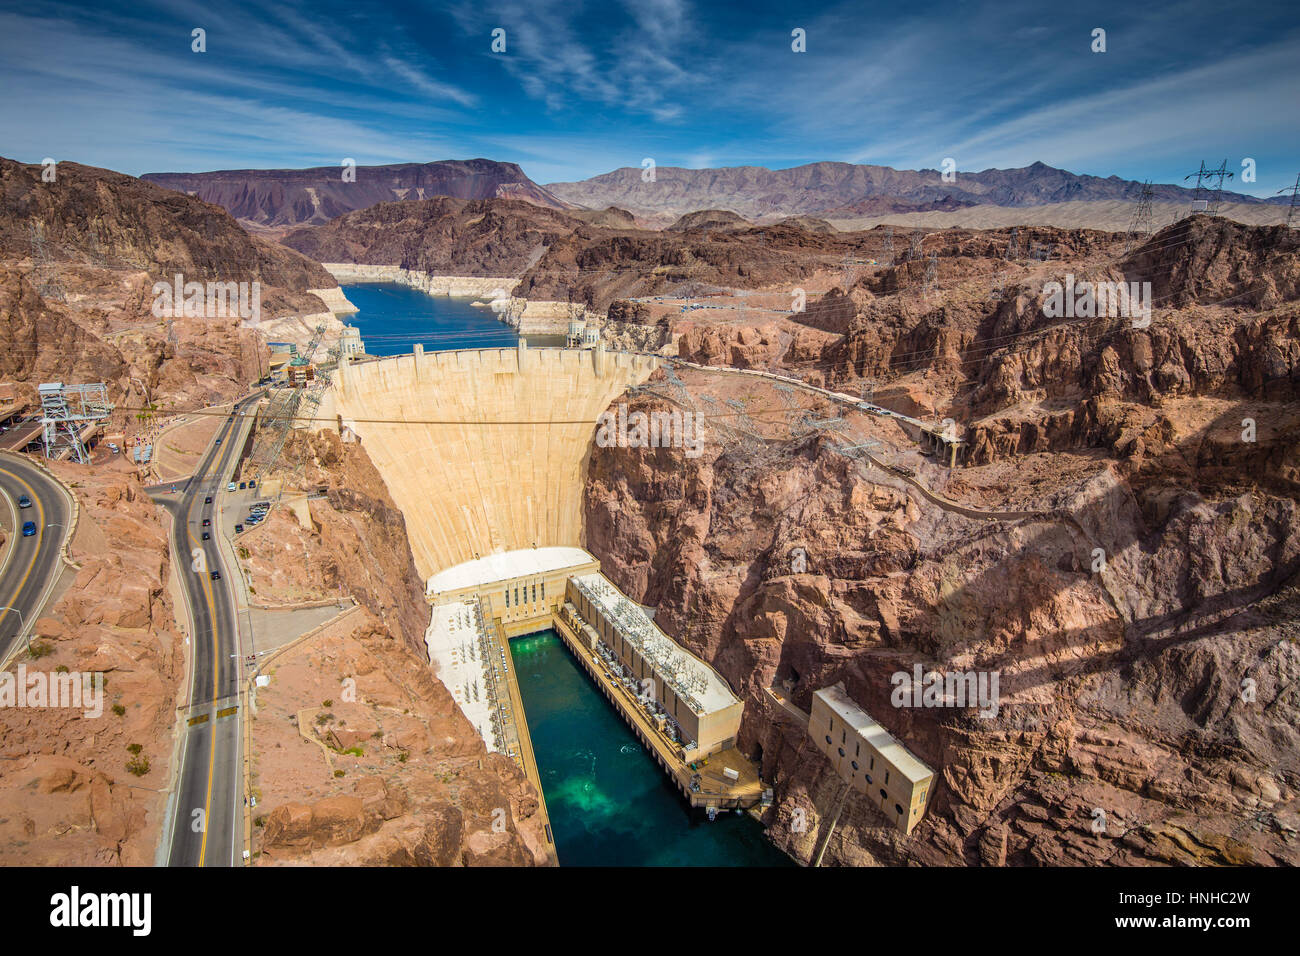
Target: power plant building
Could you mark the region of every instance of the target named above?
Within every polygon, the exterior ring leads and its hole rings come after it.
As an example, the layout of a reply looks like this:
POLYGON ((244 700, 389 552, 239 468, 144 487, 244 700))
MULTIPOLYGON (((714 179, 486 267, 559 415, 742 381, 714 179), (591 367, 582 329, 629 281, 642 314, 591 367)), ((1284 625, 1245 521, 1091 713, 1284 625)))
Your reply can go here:
POLYGON ((933 783, 933 771, 905 748, 847 694, 841 682, 814 692, 808 731, 816 745, 830 760, 840 775, 855 789, 866 796, 903 832, 910 833, 923 815, 933 783))
POLYGON ((693 761, 734 747, 744 705, 712 667, 676 643, 652 622, 645 610, 625 596, 600 573, 591 573, 570 577, 566 599, 589 629, 587 639, 597 637, 659 706, 662 718, 674 722, 682 739, 684 759, 693 761))

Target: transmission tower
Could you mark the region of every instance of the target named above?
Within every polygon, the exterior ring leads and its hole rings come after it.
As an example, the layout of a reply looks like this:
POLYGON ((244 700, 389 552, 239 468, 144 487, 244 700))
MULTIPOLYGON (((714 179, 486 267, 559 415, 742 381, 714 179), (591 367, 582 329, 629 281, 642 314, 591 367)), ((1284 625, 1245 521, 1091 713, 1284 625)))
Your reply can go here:
POLYGON ((886 266, 891 267, 894 265, 894 242, 893 244, 894 232, 892 225, 886 229, 884 249, 882 254, 886 260, 886 266))
POLYGON ((102 268, 107 268, 107 263, 106 258, 95 226, 91 225, 87 231, 88 257, 92 265, 102 268))
MULTIPOLYGON (((1297 215, 1297 209, 1300 209, 1300 175, 1298 175, 1296 182, 1291 189, 1291 197, 1286 224, 1287 228, 1291 228, 1297 215)), ((1278 191, 1278 194, 1283 194, 1287 192, 1286 187, 1278 191)))
POLYGON ((1138 201, 1138 205, 1129 228, 1123 255, 1127 256, 1134 244, 1135 238, 1139 236, 1144 238, 1149 235, 1152 230, 1153 220, 1153 190, 1148 179, 1143 185, 1138 201))
POLYGON ((1006 273, 999 271, 992 278, 990 286, 990 298, 996 302, 1001 299, 1004 291, 1006 278, 1006 273))
POLYGON ((1229 179, 1233 178, 1233 173, 1227 170, 1226 158, 1217 169, 1207 169, 1203 160, 1198 172, 1185 177, 1185 181, 1196 178, 1197 184, 1192 203, 1192 214, 1203 212, 1211 216, 1217 215, 1219 207, 1223 182, 1225 178, 1229 179), (1217 179, 1213 189, 1208 185, 1217 179))
POLYGON ((937 286, 937 251, 931 251, 928 258, 927 267, 924 279, 923 294, 928 295, 934 291, 937 286))
POLYGON ((43 226, 34 222, 30 226, 29 235, 32 263, 32 277, 38 293, 44 298, 66 303, 66 295, 55 275, 55 268, 46 243, 43 226))
POLYGON ((89 457, 80 437, 81 429, 87 424, 109 418, 114 407, 107 399, 106 383, 70 385, 57 382, 39 384, 38 393, 41 400, 44 450, 46 459, 62 458, 65 449, 73 460, 83 464, 89 464, 89 457))
POLYGON ((923 232, 916 230, 911 235, 911 243, 908 255, 909 260, 919 259, 922 255, 923 232))
POLYGON ((1013 228, 1011 232, 1008 246, 1005 257, 1007 260, 1014 261, 1019 259, 1019 253, 1018 228, 1013 228))
POLYGON ((843 271, 842 282, 846 295, 851 288, 853 281, 856 277, 852 272, 851 268, 853 261, 849 253, 846 252, 842 265, 843 271))

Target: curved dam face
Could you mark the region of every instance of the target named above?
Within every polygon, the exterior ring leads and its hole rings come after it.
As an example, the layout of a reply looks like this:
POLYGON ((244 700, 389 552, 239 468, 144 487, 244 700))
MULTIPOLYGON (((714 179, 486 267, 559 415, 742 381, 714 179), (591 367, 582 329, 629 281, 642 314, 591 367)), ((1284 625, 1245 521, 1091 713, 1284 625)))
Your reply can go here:
POLYGON ((652 357, 620 352, 510 348, 423 353, 418 345, 414 354, 357 364, 342 364, 317 413, 332 420, 337 417, 358 436, 404 515, 417 569, 425 579, 445 568, 497 552, 548 546, 579 546, 582 532, 581 497, 586 464, 598 417, 628 386, 645 382, 658 363, 652 357))

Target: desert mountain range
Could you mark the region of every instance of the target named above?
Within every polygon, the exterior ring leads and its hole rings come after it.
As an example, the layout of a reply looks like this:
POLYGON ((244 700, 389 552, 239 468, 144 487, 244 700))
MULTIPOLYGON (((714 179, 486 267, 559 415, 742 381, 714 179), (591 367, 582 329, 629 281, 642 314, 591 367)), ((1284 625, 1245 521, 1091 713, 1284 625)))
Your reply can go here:
POLYGON ((516 198, 559 210, 569 206, 529 179, 516 164, 481 159, 355 167, 355 181, 344 181, 344 167, 319 167, 297 170, 230 170, 199 173, 146 173, 143 179, 224 207, 246 225, 272 227, 324 222, 351 211, 394 200, 415 200, 443 196, 463 199, 516 198))
MULTIPOLYGON (((952 182, 945 182, 939 170, 900 170, 885 166, 822 161, 777 171, 755 166, 697 169, 657 166, 653 181, 644 181, 642 168, 623 168, 582 181, 537 185, 516 164, 475 159, 355 167, 355 181, 346 182, 339 166, 296 170, 231 170, 200 173, 150 173, 144 179, 222 206, 249 228, 281 230, 300 225, 314 225, 381 202, 448 197, 460 199, 520 199, 549 209, 600 212, 614 206, 618 219, 636 218, 638 226, 666 229, 683 216, 703 210, 724 211, 762 225, 793 217, 816 217, 841 230, 868 228, 883 222, 909 226, 995 228, 1018 224, 1123 229, 1131 219, 1142 184, 1114 176, 1079 175, 1038 162, 1023 168, 957 172, 952 182)), ((1286 197, 1265 200, 1224 190, 1225 215, 1253 224, 1281 222, 1286 197)), ((1181 185, 1161 184, 1152 186, 1157 228, 1186 213, 1196 191, 1181 185)))

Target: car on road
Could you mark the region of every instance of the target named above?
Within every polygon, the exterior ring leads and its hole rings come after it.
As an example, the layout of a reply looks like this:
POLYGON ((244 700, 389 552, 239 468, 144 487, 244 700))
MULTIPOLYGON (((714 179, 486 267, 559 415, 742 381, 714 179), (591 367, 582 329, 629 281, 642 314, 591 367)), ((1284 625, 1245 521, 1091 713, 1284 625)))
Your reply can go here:
POLYGON ((203 518, 202 521, 202 527, 206 528, 211 526, 211 518, 203 518))
POLYGON ((204 530, 201 534, 201 539, 205 541, 210 540, 211 536, 210 532, 204 530))
POLYGON ((36 527, 35 523, 31 521, 24 522, 22 529, 22 535, 25 537, 36 535, 36 527))
POLYGON ((223 439, 221 437, 217 437, 215 441, 216 446, 221 444, 223 439))
POLYGON ((18 502, 20 508, 24 509, 32 507, 32 501, 28 495, 24 494, 19 497, 18 502))
POLYGON ((213 497, 211 496, 206 496, 204 502, 206 504, 211 504, 213 501, 213 497))
POLYGON ((215 569, 210 572, 210 576, 211 580, 218 580, 222 577, 219 571, 215 569))

